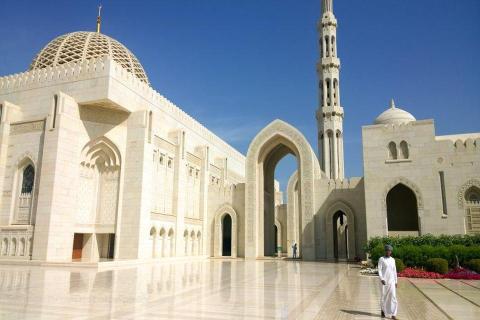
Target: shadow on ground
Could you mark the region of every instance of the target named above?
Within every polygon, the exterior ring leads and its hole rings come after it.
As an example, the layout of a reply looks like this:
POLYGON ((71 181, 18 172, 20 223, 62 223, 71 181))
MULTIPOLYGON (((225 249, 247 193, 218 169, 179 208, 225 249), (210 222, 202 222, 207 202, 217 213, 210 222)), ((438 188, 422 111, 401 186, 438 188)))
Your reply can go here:
POLYGON ((356 315, 369 316, 377 318, 381 318, 381 316, 379 312, 378 314, 374 313, 366 312, 354 310, 348 310, 342 309, 341 311, 345 313, 352 314, 352 315, 356 315))

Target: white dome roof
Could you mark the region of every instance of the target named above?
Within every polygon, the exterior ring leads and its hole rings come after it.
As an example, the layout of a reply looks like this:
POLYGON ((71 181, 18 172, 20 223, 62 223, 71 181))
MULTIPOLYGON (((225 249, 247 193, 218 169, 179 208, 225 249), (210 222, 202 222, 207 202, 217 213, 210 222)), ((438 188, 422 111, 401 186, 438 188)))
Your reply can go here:
POLYGON ((35 57, 30 65, 29 70, 41 69, 50 66, 57 66, 65 63, 83 61, 89 59, 107 55, 111 57, 124 68, 129 72, 133 73, 137 78, 146 83, 149 84, 148 78, 142 66, 136 57, 126 47, 116 40, 98 32, 72 32, 58 37, 49 42, 35 57))
POLYGON ((389 108, 379 115, 375 120, 374 124, 398 124, 407 123, 412 121, 416 121, 415 117, 410 113, 402 109, 396 107, 394 102, 392 98, 392 100, 389 108))

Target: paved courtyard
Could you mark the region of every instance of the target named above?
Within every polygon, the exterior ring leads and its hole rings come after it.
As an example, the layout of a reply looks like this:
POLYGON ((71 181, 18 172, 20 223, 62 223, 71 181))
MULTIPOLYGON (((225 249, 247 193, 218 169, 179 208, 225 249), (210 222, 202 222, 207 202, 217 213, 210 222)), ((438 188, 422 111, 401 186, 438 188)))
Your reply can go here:
MULTIPOLYGON (((173 319, 378 319, 379 281, 374 277, 360 276, 356 266, 342 264, 269 260, 246 261, 240 260, 198 260, 186 262, 168 262, 140 265, 99 272, 83 268, 78 268, 0 265, 0 319, 173 319)), ((400 279, 398 296, 400 301, 399 319, 480 319, 480 281, 426 280, 416 280, 400 279)))

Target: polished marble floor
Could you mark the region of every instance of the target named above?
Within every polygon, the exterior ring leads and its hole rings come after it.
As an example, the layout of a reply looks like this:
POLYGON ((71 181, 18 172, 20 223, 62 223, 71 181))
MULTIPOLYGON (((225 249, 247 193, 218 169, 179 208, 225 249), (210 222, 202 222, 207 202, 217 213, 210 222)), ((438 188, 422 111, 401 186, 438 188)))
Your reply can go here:
MULTIPOLYGON (((99 272, 81 268, 0 265, 0 319, 215 319, 378 319, 379 286, 376 277, 359 276, 357 266, 342 264, 277 260, 251 260, 212 260, 182 261, 141 265, 99 272)), ((426 280, 414 280, 400 279, 398 295, 400 302, 399 319, 480 319, 480 281, 426 280)))

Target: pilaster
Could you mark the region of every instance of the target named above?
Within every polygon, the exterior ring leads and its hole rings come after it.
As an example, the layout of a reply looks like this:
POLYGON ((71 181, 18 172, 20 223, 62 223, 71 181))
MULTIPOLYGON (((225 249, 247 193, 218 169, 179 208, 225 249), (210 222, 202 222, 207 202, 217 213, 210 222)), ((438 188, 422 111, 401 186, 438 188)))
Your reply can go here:
POLYGON ((80 122, 78 105, 72 97, 60 92, 52 97, 52 107, 47 119, 47 126, 45 130, 42 160, 42 164, 37 177, 40 183, 36 216, 36 222, 33 251, 33 259, 52 261, 70 261, 72 256, 74 216, 75 212, 72 208, 76 208, 76 197, 77 191, 75 187, 79 169, 78 158, 71 155, 79 154, 80 150, 77 137, 80 122))

